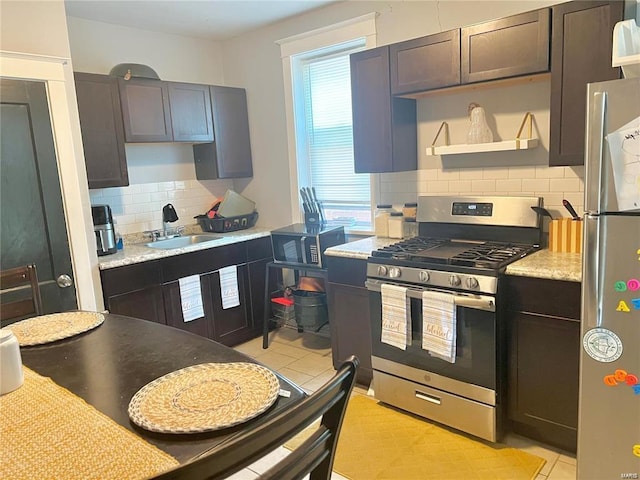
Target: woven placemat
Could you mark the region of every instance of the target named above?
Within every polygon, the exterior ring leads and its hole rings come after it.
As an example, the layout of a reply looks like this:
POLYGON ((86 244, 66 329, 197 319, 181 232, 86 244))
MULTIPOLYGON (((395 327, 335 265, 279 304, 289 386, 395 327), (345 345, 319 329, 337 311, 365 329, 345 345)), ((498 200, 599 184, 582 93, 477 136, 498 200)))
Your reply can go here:
POLYGON ((279 383, 275 374, 268 369, 257 364, 239 362, 235 363, 210 363, 195 365, 170 373, 151 382, 136 393, 129 404, 129 416, 134 423, 147 430, 164 433, 194 433, 218 430, 236 425, 255 417, 268 409, 276 401, 279 390, 279 383))
POLYGON ((16 390, 0 397, 0 478, 16 480, 49 479, 81 480, 92 479, 138 479, 147 478, 178 465, 174 458, 152 445, 117 423, 50 379, 39 375, 24 366, 24 384, 16 390))
POLYGON ((74 336, 92 329, 102 324, 105 318, 103 314, 97 312, 81 311, 75 311, 71 312, 66 312, 50 314, 31 318, 17 322, 4 328, 12 331, 16 337, 20 346, 30 346, 44 344, 74 336))

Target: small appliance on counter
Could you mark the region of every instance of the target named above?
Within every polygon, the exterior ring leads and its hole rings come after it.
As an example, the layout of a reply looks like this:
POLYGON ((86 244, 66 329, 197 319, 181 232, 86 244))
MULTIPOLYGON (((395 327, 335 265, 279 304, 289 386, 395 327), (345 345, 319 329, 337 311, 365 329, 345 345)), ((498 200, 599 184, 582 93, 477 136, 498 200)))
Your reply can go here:
POLYGON ((297 265, 306 265, 323 268, 325 263, 324 252, 327 248, 346 243, 343 226, 332 227, 316 226, 311 226, 301 223, 291 225, 271 231, 271 235, 274 259, 275 262, 287 263, 297 265))
POLYGON ((102 256, 116 253, 117 249, 112 213, 109 205, 94 205, 91 209, 97 248, 97 252, 98 256, 102 256))

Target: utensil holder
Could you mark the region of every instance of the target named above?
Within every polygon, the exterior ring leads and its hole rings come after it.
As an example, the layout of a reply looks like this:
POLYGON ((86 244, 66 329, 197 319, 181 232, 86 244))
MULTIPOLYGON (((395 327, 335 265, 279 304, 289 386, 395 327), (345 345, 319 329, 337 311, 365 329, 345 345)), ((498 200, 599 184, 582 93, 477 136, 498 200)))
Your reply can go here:
POLYGON ((583 224, 582 220, 574 220, 569 218, 552 220, 549 225, 549 249, 554 252, 567 253, 582 253, 582 228, 583 224))
POLYGON ((317 212, 305 212, 304 219, 305 217, 305 224, 308 226, 319 226, 321 223, 320 214, 317 212))

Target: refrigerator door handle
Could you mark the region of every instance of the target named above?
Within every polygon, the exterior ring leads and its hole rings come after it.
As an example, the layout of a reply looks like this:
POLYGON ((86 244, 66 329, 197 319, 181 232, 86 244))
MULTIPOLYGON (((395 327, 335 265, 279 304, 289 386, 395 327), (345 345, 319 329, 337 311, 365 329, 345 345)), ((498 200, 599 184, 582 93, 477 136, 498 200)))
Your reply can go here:
POLYGON ((601 218, 587 214, 584 218, 584 232, 583 245, 590 247, 583 249, 582 308, 581 323, 582 321, 582 334, 593 328, 600 327, 602 322, 601 307, 600 303, 602 288, 601 272, 599 270, 603 253, 600 244, 600 226, 601 218))
POLYGON ((588 212, 601 212, 602 198, 605 194, 605 166, 603 160, 603 155, 605 128, 605 119, 607 104, 607 92, 594 92, 591 100, 592 110, 590 115, 587 119, 586 132, 586 166, 585 187, 586 195, 585 210, 588 212))

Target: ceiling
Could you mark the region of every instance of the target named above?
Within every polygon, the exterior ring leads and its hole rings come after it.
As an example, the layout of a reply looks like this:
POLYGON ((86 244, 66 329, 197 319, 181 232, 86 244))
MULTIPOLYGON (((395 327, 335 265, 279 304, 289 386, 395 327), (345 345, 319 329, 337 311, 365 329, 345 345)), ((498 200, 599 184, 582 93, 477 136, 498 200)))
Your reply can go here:
POLYGON ((338 0, 127 0, 65 0, 66 15, 74 17, 154 31, 220 41, 238 36, 244 33, 293 16, 333 3, 338 0))

